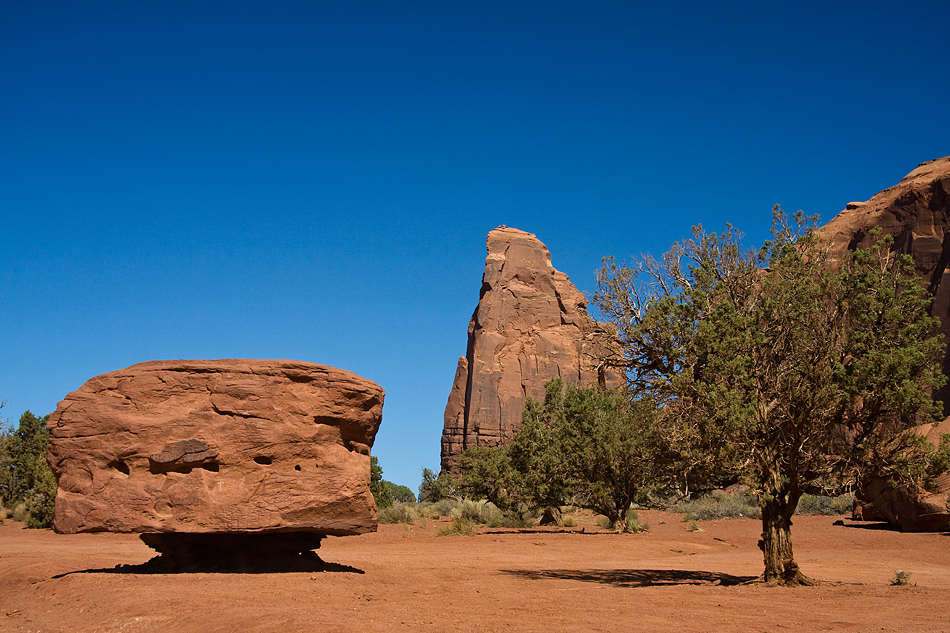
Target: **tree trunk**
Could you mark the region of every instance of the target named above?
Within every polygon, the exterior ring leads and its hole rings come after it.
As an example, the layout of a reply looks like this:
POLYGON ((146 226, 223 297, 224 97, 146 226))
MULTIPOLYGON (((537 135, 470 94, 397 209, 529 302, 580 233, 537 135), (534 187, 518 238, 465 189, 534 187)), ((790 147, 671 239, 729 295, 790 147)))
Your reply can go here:
POLYGON ((765 569, 764 578, 767 585, 772 586, 780 585, 785 586, 816 585, 816 581, 802 574, 794 559, 790 531, 792 523, 791 518, 794 509, 781 497, 785 495, 777 494, 765 500, 762 504, 762 519, 763 531, 759 546, 764 555, 765 569))

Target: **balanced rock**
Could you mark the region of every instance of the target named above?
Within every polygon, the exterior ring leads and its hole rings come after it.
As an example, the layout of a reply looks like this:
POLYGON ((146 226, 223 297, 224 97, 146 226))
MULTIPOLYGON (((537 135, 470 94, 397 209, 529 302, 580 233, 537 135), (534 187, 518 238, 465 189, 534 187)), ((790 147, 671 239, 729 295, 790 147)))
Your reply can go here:
POLYGON ((534 235, 517 229, 502 227, 488 233, 486 265, 478 304, 469 323, 467 353, 460 359, 445 411, 441 453, 442 470, 451 470, 451 460, 467 447, 507 445, 521 426, 521 417, 526 398, 544 399, 544 383, 557 376, 576 386, 589 386, 598 382, 611 387, 622 383, 620 374, 596 360, 606 326, 592 320, 586 312, 587 301, 565 274, 552 268, 550 252, 534 235))
POLYGON ((274 533, 307 532, 323 535, 352 535, 376 530, 376 509, 370 490, 370 451, 381 420, 384 392, 377 384, 346 371, 311 363, 283 360, 183 360, 146 362, 92 378, 62 401, 49 420, 50 436, 47 458, 58 481, 54 527, 60 533, 104 531, 150 533, 274 533))
MULTIPOLYGON (((940 318, 944 341, 950 342, 950 256, 950 156, 922 163, 896 185, 878 193, 866 202, 852 202, 820 230, 820 234, 831 243, 832 254, 841 257, 846 251, 869 246, 874 238, 869 234, 872 228, 879 227, 883 234, 892 236, 895 241, 894 247, 897 252, 911 255, 916 269, 934 298, 931 313, 940 318)), ((950 381, 934 397, 944 403, 946 415, 950 415, 950 381)), ((950 356, 944 358, 942 367, 945 374, 950 375, 950 356)))

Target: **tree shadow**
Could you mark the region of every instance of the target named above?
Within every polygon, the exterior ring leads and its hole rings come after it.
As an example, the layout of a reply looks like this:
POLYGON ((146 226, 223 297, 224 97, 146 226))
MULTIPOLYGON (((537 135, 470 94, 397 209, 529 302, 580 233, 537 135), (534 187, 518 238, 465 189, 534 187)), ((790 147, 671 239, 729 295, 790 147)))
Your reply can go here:
POLYGON ((607 570, 500 570, 504 573, 530 580, 555 579, 598 583, 630 588, 660 586, 697 585, 732 586, 755 581, 758 576, 738 576, 716 572, 684 570, 613 569, 607 570))

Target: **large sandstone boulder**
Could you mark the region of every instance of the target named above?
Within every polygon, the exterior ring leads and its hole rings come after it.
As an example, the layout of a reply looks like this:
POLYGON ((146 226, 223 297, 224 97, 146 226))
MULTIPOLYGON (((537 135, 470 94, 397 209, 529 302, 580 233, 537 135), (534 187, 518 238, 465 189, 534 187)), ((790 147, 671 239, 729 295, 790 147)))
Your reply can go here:
POLYGON ((586 312, 587 301, 565 274, 554 269, 547 248, 532 234, 513 228, 500 227, 488 233, 486 265, 478 304, 469 323, 467 353, 460 360, 445 411, 441 456, 443 469, 451 470, 451 460, 467 447, 506 445, 521 427, 521 417, 526 398, 543 399, 545 383, 556 376, 581 387, 600 382, 609 386, 621 384, 622 378, 617 372, 597 362, 597 347, 605 326, 592 320, 586 312))
MULTIPOLYGON (((934 299, 931 312, 941 320, 941 331, 946 342, 950 342, 950 274, 946 274, 950 265, 950 156, 922 163, 896 185, 877 194, 865 202, 852 202, 820 230, 820 234, 832 243, 832 255, 842 256, 845 251, 867 246, 871 243, 870 228, 880 227, 884 234, 894 236, 896 251, 911 255, 917 271, 927 285, 934 299)), ((944 403, 945 415, 950 415, 950 381, 934 397, 944 403)), ((943 371, 950 377, 950 354, 943 360, 943 371)))
POLYGON ((51 434, 47 457, 58 481, 54 528, 63 533, 102 531, 150 533, 273 533, 306 532, 323 535, 347 535, 375 531, 378 520, 370 486, 370 451, 381 420, 384 392, 377 384, 346 371, 311 363, 282 360, 185 360, 147 362, 92 378, 60 403, 48 422, 51 434))

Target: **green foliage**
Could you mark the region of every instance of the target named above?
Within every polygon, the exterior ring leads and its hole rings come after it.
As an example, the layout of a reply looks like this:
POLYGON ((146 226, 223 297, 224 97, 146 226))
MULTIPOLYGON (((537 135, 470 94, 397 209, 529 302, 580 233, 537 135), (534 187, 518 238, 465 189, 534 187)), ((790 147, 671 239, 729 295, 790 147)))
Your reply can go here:
POLYGON ((654 421, 656 408, 652 402, 629 402, 623 391, 565 386, 558 377, 547 384, 544 405, 528 398, 523 414, 522 427, 507 448, 468 448, 456 462, 462 473, 459 488, 472 496, 487 498, 507 512, 520 515, 562 505, 566 500, 604 515, 621 531, 627 530, 626 515, 633 502, 644 495, 656 476, 659 464, 652 443, 656 438, 654 421))
POLYGON ((385 524, 400 523, 411 524, 417 520, 419 516, 414 507, 415 504, 396 501, 391 506, 379 509, 379 522, 385 524))
POLYGON ((435 519, 452 515, 453 510, 459 505, 460 501, 452 498, 444 498, 432 503, 426 502, 417 504, 416 509, 422 517, 435 519))
POLYGON ((834 497, 803 494, 794 513, 801 515, 830 515, 830 516, 850 514, 852 510, 854 497, 853 493, 847 493, 834 497))
POLYGON ((478 525, 473 519, 459 516, 453 519, 452 525, 441 528, 436 532, 436 536, 460 535, 473 536, 477 533, 478 525))
POLYGON ((460 498, 456 489, 456 484, 451 474, 447 472, 441 472, 437 475, 430 469, 424 467, 422 475, 422 481, 419 488, 419 501, 426 503, 434 503, 444 499, 458 499, 460 498))
POLYGON ((378 509, 387 508, 393 505, 394 502, 409 503, 415 503, 416 499, 414 494, 408 487, 398 485, 383 479, 383 468, 378 464, 378 460, 375 456, 371 458, 371 469, 370 490, 373 495, 375 501, 378 509))
POLYGON ((702 521, 733 518, 746 518, 761 519, 761 510, 757 496, 747 489, 732 494, 719 490, 694 499, 683 501, 670 507, 670 511, 684 513, 683 521, 702 521))
POLYGON ((0 504, 9 508, 22 508, 21 512, 14 514, 25 520, 31 528, 47 527, 52 524, 57 485, 53 474, 45 459, 49 433, 46 427, 49 415, 39 418, 28 411, 20 417, 18 429, 0 434, 0 504))

